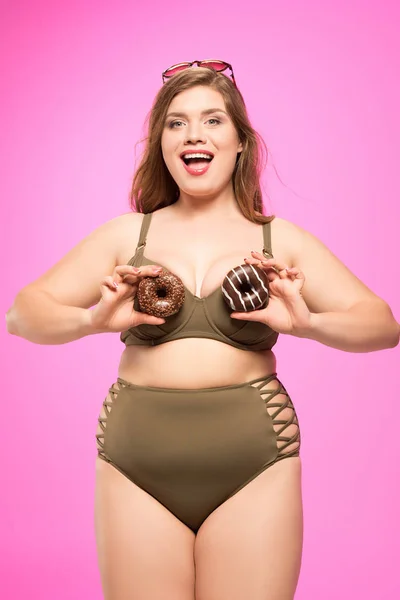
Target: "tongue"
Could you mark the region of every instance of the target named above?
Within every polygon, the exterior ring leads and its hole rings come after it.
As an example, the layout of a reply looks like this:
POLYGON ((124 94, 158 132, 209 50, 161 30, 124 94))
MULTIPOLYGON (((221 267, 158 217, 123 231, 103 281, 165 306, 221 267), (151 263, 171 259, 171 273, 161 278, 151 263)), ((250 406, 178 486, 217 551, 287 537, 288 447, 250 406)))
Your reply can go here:
POLYGON ((199 158, 192 158, 187 161, 188 166, 190 166, 195 169, 200 169, 205 167, 209 165, 210 161, 205 159, 199 158))

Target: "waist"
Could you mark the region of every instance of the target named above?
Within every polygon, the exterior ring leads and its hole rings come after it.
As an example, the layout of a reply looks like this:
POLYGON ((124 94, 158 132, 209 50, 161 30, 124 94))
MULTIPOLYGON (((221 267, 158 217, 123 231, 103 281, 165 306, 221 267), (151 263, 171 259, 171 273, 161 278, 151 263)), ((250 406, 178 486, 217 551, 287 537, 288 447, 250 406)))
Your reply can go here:
POLYGON ((157 346, 146 347, 138 346, 128 346, 122 354, 118 372, 119 377, 136 384, 155 387, 178 388, 188 389, 192 388, 215 387, 238 384, 267 374, 276 372, 276 361, 274 353, 270 350, 253 352, 240 350, 228 345, 214 340, 193 338, 187 338, 170 342, 157 346))

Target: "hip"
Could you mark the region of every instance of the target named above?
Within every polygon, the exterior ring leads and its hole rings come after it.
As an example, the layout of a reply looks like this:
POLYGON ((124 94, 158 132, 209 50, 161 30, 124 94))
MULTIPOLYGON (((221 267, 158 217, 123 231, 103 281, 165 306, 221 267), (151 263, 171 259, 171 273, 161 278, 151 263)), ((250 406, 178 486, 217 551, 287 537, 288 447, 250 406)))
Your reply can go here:
POLYGON ((192 448, 194 464, 202 452, 209 452, 211 461, 212 456, 235 450, 238 460, 253 448, 256 457, 265 452, 274 462, 288 456, 299 456, 300 442, 300 428, 297 413, 287 390, 275 373, 237 384, 215 387, 205 387, 188 389, 139 385, 120 378, 110 387, 99 417, 97 435, 99 456, 106 459, 132 460, 132 456, 152 456, 157 447, 163 456, 167 450, 170 461, 182 460, 192 448))

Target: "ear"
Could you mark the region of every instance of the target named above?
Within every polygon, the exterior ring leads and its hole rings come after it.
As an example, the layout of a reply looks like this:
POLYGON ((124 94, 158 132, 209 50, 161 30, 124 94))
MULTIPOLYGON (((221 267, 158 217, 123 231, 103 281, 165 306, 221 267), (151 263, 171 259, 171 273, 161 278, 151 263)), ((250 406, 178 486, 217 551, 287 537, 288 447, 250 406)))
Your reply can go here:
POLYGON ((243 144, 240 142, 238 146, 237 154, 238 153, 239 153, 243 151, 243 144))

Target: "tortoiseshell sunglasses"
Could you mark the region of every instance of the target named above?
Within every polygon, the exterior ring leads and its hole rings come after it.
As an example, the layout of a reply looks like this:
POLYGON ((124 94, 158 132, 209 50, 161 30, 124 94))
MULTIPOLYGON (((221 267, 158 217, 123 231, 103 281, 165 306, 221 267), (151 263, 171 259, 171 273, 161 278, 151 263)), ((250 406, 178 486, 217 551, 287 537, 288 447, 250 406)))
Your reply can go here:
POLYGON ((186 62, 177 64, 172 66, 167 69, 162 73, 162 79, 165 84, 165 80, 173 76, 177 73, 185 69, 190 67, 195 64, 199 67, 204 67, 212 69, 218 72, 222 72, 229 68, 231 72, 230 76, 235 86, 237 87, 233 72, 232 66, 228 63, 221 60, 208 59, 200 61, 196 60, 191 62, 186 62))

